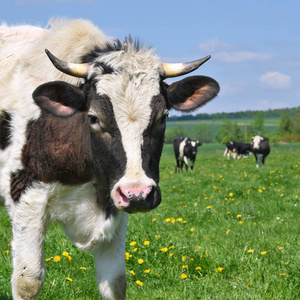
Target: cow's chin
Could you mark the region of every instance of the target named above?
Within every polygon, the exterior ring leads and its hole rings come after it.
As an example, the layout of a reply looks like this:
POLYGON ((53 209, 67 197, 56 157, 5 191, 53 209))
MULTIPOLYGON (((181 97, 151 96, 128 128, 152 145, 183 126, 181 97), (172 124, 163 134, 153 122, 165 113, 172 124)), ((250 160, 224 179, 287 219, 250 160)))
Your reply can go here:
POLYGON ((161 202, 161 193, 159 187, 160 186, 156 186, 147 197, 145 200, 142 200, 133 198, 128 201, 128 205, 124 206, 120 206, 116 207, 120 210, 131 214, 141 212, 145 213, 157 207, 161 202))

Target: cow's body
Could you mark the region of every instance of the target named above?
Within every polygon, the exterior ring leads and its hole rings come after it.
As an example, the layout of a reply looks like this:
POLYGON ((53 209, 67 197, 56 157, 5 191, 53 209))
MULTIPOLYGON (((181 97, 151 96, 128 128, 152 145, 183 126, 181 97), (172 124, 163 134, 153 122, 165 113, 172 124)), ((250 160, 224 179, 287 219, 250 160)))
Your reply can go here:
POLYGON ((228 160, 229 159, 231 155, 234 159, 239 159, 242 157, 246 158, 247 157, 252 153, 252 147, 250 143, 236 142, 231 141, 226 143, 226 148, 223 156, 225 157, 227 155, 228 160))
MULTIPOLYGON (((140 48, 128 38, 124 44, 106 37, 93 25, 87 21, 77 20, 55 23, 49 31, 31 28, 32 36, 25 39, 25 43, 9 55, 13 43, 20 43, 21 37, 15 41, 5 37, 3 33, 8 31, 7 27, 0 29, 0 60, 1 71, 0 92, 0 193, 6 204, 13 226, 12 256, 13 260, 12 290, 14 299, 36 299, 42 287, 45 275, 43 252, 44 237, 51 222, 59 221, 74 244, 80 249, 94 252, 96 266, 98 287, 104 299, 125 299, 126 282, 124 254, 128 213, 151 210, 160 204, 159 175, 159 164, 163 143, 167 110, 173 107, 180 110, 192 110, 214 97, 219 92, 219 86, 214 80, 207 77, 195 76, 184 79, 184 86, 190 86, 189 95, 178 98, 177 90, 182 90, 180 81, 168 86, 162 80, 169 76, 175 77, 173 69, 161 63, 153 50, 145 47, 140 48), (56 54, 60 59, 78 64, 63 64, 49 55, 53 63, 61 72, 55 68, 45 54, 45 47, 56 54), (190 99, 196 91, 199 97, 190 99), (205 95, 200 91, 203 87, 205 95)), ((27 36, 28 32, 21 27, 16 30, 22 37, 22 32, 27 36)))
POLYGON ((269 139, 266 137, 261 136, 257 135, 258 136, 253 137, 252 148, 253 153, 255 157, 256 163, 256 167, 259 168, 262 166, 265 166, 265 160, 268 155, 269 155, 270 151, 269 139))
POLYGON ((192 140, 188 137, 186 138, 180 138, 174 139, 173 144, 174 151, 176 160, 175 171, 176 172, 177 172, 178 167, 181 172, 184 164, 187 172, 188 170, 188 159, 191 163, 191 171, 193 171, 194 161, 195 163, 197 152, 197 147, 201 146, 201 143, 198 141, 192 140))

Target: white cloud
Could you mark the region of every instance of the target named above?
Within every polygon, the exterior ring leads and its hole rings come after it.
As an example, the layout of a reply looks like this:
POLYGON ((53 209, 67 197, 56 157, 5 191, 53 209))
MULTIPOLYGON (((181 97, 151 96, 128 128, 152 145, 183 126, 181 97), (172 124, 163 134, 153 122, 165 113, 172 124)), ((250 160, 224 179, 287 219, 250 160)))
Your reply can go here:
POLYGON ((271 59, 273 55, 269 54, 259 53, 247 51, 238 51, 234 52, 220 52, 215 54, 214 57, 217 60, 221 62, 230 63, 237 63, 255 61, 260 62, 264 62, 271 59))
POLYGON ((207 41, 203 43, 198 44, 198 49, 199 49, 206 52, 215 52, 228 50, 232 48, 232 47, 230 44, 219 41, 220 40, 216 38, 207 41))
POLYGON ((260 77, 260 83, 265 87, 273 88, 278 89, 285 89, 290 87, 291 85, 291 77, 287 75, 283 74, 279 72, 268 72, 266 73, 260 77))

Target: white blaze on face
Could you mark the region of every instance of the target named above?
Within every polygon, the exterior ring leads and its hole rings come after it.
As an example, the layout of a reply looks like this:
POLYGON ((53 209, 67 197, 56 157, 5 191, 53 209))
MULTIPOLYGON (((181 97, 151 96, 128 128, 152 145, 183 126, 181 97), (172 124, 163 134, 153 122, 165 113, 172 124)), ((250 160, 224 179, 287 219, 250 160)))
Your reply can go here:
POLYGON ((143 144, 143 133, 148 126, 150 121, 152 109, 151 108, 151 102, 153 97, 159 94, 160 90, 159 81, 159 62, 156 56, 152 57, 146 57, 146 59, 136 62, 132 61, 132 57, 127 57, 125 52, 122 63, 126 63, 126 58, 131 60, 129 64, 121 70, 119 65, 115 63, 119 69, 116 73, 99 76, 99 80, 97 84, 97 90, 98 94, 103 94, 108 96, 112 104, 114 113, 114 117, 120 131, 123 147, 126 155, 127 161, 125 174, 115 186, 111 192, 112 198, 119 185, 132 187, 147 186, 156 186, 155 182, 151 179, 147 177, 142 167, 142 157, 141 148, 143 144), (148 67, 153 65, 157 67, 153 69, 148 67), (154 62, 146 60, 152 58, 154 62))
POLYGON ((253 139, 253 149, 259 149, 260 147, 261 140, 264 139, 260 136, 255 136, 253 139))

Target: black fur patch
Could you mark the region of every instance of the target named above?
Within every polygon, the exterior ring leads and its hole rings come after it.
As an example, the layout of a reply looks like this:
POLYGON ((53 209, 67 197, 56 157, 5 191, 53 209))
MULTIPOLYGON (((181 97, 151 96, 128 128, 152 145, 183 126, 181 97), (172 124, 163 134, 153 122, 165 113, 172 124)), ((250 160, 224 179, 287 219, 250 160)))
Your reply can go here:
POLYGON ((16 202, 18 202, 21 196, 25 191, 27 187, 31 186, 34 181, 36 181, 35 176, 34 174, 29 172, 26 170, 21 170, 19 171, 11 174, 11 195, 12 199, 16 202))
POLYGON ((0 120, 0 149, 4 150, 10 143, 10 129, 11 115, 6 112, 5 112, 1 115, 0 120))

